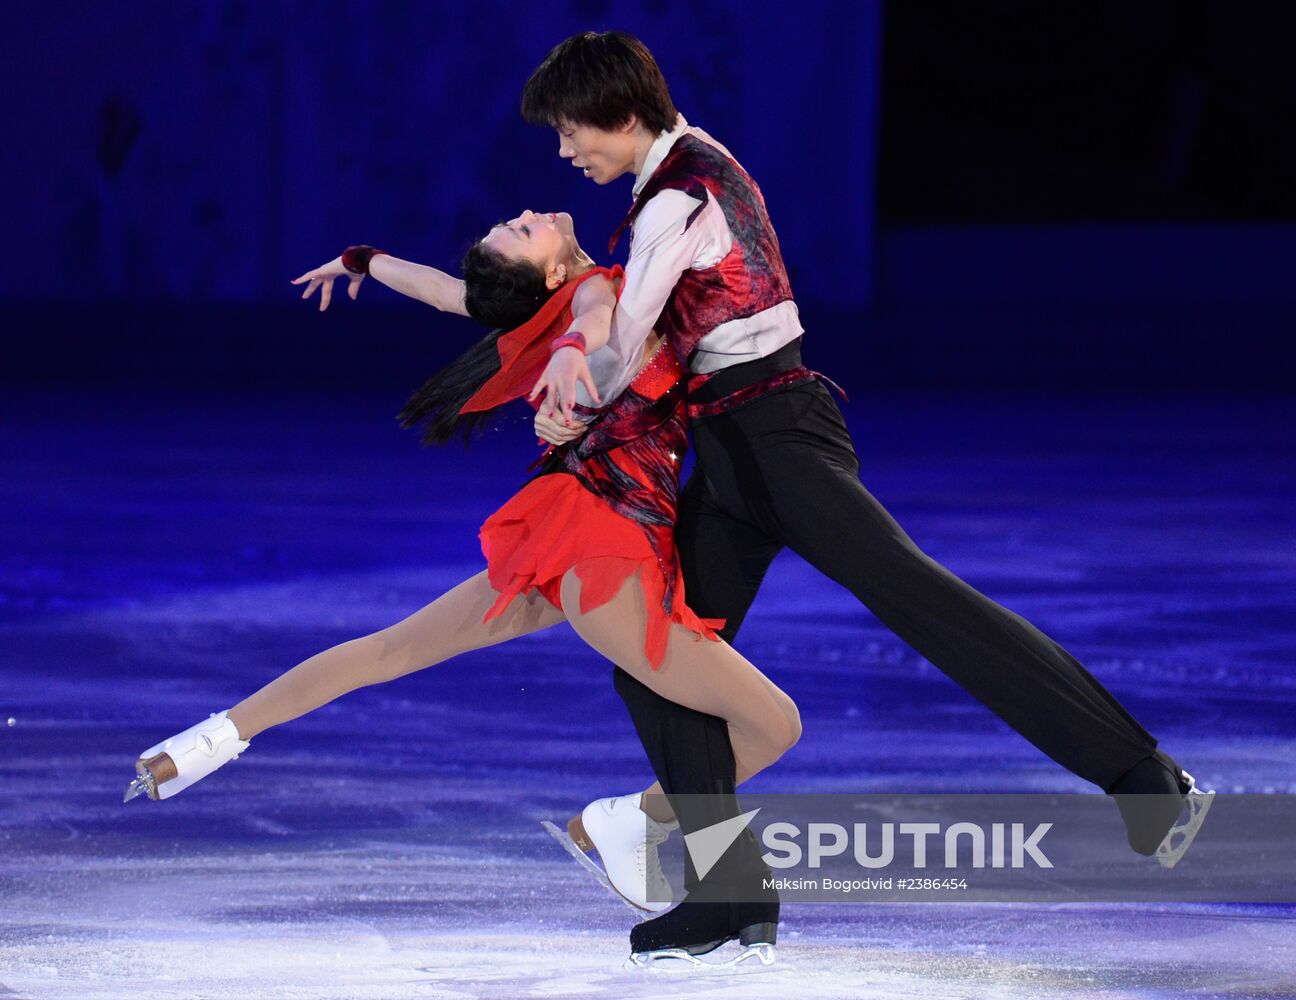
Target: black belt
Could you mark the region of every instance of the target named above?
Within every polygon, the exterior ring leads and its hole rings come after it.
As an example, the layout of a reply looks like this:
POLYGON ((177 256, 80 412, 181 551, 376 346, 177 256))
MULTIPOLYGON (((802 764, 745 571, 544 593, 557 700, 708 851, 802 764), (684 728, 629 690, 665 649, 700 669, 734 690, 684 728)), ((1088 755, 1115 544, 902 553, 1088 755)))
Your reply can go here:
POLYGON ((726 368, 714 373, 690 376, 687 412, 690 419, 699 419, 722 413, 789 385, 802 383, 817 377, 834 389, 846 400, 846 393, 827 376, 803 367, 800 357, 800 337, 768 356, 726 368))

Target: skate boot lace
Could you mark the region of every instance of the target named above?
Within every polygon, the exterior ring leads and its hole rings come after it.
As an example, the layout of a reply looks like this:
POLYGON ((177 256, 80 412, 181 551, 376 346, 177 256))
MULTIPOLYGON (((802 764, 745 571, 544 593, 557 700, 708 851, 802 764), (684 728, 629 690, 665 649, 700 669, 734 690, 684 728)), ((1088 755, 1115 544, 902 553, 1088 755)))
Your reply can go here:
POLYGON ((659 853, 655 848, 668 838, 669 832, 651 819, 647 826, 645 840, 639 845, 636 855, 638 873, 643 879, 648 898, 668 895, 668 883, 661 869, 659 853))

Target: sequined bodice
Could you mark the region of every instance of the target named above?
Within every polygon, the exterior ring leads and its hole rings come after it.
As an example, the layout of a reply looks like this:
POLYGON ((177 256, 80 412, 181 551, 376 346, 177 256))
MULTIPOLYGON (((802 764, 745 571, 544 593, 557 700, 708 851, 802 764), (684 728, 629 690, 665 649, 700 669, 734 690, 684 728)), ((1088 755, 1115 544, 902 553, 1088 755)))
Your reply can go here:
POLYGON ((663 338, 631 383, 630 389, 651 400, 658 399, 686 374, 675 353, 663 338))
POLYGON ((630 386, 592 421, 585 435, 573 443, 550 451, 539 474, 565 473, 575 476, 582 485, 609 504, 612 509, 640 525, 655 552, 667 583, 663 607, 670 609, 677 572, 673 535, 678 503, 680 467, 688 447, 687 426, 684 410, 685 390, 684 370, 672 345, 664 338, 633 380, 630 386))

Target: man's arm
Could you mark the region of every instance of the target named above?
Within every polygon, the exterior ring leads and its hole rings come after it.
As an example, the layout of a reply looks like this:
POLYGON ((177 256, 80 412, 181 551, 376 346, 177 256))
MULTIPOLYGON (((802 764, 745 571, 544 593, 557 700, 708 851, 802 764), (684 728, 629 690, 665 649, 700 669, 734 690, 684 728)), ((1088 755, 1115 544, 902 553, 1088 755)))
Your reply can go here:
POLYGON ((604 329, 588 330, 582 326, 588 359, 574 358, 572 350, 557 351, 536 387, 558 385, 557 400, 549 399, 546 411, 552 414, 556 404, 571 417, 563 386, 574 386, 576 381, 597 385, 604 403, 617 398, 633 380, 643 360, 643 349, 679 277, 691 267, 708 242, 717 242, 717 234, 705 222, 708 211, 720 211, 710 205, 687 231, 684 227, 700 202, 678 190, 665 190, 646 203, 635 222, 635 229, 619 297, 607 327, 607 338, 601 338, 604 329))
POLYGON ((680 276, 693 265, 700 249, 710 234, 705 223, 705 212, 686 230, 687 221, 700 204, 698 200, 680 191, 668 189, 657 194, 643 207, 634 224, 633 236, 622 289, 612 321, 609 343, 622 357, 632 357, 636 362, 680 276))

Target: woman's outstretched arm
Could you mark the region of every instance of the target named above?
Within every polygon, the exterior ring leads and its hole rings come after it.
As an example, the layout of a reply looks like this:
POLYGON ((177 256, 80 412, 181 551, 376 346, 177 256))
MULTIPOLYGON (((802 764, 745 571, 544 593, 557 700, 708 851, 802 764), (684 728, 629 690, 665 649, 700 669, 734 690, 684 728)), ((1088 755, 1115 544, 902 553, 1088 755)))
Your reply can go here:
POLYGON ((468 315, 464 304, 465 284, 463 280, 433 267, 382 254, 374 257, 370 263, 370 274, 377 280, 398 292, 423 302, 445 312, 468 315))
MULTIPOLYGON (((433 267, 401 259, 382 252, 373 256, 369 263, 369 272, 376 280, 403 294, 443 311, 468 316, 464 301, 464 281, 433 267)), ((318 268, 307 272, 292 281, 294 285, 308 284, 301 297, 307 299, 320 288, 320 311, 327 310, 331 300, 333 282, 339 278, 348 278, 348 297, 356 299, 361 284, 366 276, 347 271, 340 256, 318 268)))

